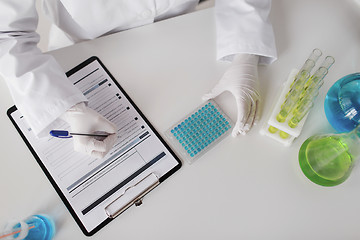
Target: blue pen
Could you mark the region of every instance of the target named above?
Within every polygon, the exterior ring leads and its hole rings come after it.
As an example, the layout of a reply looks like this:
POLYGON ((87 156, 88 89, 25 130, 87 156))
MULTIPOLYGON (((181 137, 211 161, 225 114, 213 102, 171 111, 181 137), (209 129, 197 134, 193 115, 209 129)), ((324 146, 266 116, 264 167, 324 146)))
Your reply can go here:
POLYGON ((100 134, 92 133, 91 134, 85 133, 74 133, 64 130, 51 130, 50 133, 51 136, 59 138, 70 138, 75 135, 76 136, 84 136, 101 137, 106 137, 112 134, 106 133, 105 132, 100 134))

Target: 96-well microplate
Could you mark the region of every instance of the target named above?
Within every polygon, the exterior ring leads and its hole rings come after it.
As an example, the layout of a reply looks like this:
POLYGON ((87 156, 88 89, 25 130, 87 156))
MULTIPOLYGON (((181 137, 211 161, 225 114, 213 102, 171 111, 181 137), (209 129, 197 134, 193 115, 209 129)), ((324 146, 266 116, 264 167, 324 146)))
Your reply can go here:
POLYGON ((166 136, 182 157, 190 164, 209 150, 224 138, 229 133, 232 126, 232 123, 230 119, 217 105, 213 100, 209 100, 189 114, 183 119, 166 131, 166 136))

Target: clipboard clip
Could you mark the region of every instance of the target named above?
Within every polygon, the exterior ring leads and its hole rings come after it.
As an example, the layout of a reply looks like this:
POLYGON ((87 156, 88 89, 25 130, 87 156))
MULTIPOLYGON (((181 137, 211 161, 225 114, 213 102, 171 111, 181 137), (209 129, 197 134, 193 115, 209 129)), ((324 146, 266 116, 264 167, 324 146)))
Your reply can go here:
POLYGON ((153 173, 150 173, 134 185, 130 186, 118 197, 105 207, 105 212, 109 218, 114 218, 120 214, 125 210, 132 205, 139 206, 142 204, 142 199, 144 196, 158 185, 160 184, 159 178, 153 173))

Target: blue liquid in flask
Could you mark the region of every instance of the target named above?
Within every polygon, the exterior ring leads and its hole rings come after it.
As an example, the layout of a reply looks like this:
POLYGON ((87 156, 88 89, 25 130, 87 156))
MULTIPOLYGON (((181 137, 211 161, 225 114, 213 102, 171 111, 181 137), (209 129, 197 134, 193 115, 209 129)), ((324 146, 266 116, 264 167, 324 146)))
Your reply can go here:
MULTIPOLYGON (((55 233, 55 224, 53 220, 49 217, 45 215, 39 215, 34 215, 24 220, 25 223, 30 227, 28 231, 28 233, 24 239, 19 236, 21 234, 14 234, 12 239, 36 240, 50 240, 54 237, 55 233)), ((21 225, 17 223, 14 227, 14 229, 21 227, 21 225)))
POLYGON ((355 73, 346 76, 338 80, 329 90, 326 96, 324 105, 326 117, 333 128, 339 132, 348 132, 354 129, 360 122, 360 73, 355 73))

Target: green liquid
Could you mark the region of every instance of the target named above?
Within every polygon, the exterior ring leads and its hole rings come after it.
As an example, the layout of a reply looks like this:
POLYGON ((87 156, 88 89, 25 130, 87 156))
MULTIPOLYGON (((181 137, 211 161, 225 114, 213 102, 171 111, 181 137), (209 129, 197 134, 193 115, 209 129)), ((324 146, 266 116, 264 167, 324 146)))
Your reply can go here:
POLYGON ((352 165, 352 156, 348 152, 348 147, 341 141, 341 137, 332 136, 321 138, 310 138, 304 142, 299 151, 299 160, 300 166, 304 174, 314 183, 324 186, 335 186, 345 181, 351 173, 352 165))

